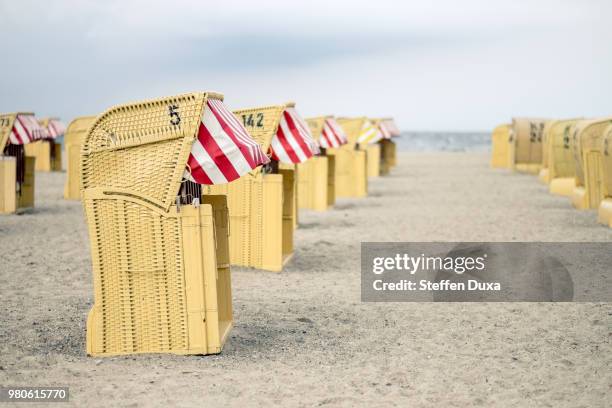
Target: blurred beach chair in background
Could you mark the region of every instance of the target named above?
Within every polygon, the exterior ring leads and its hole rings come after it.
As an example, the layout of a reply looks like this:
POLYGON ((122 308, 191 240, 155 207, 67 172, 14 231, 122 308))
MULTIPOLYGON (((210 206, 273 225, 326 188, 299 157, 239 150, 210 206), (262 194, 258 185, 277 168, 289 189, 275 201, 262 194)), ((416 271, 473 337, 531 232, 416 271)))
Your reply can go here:
POLYGON ((551 128, 557 120, 547 120, 542 131, 542 159, 541 166, 540 170, 538 174, 538 180, 545 184, 549 184, 549 163, 548 152, 549 152, 547 148, 548 144, 548 139, 551 128))
POLYGON ((98 117, 83 140, 81 167, 82 177, 82 197, 89 233, 93 267, 94 303, 87 320, 87 354, 99 356, 139 353, 209 354, 220 352, 232 326, 232 303, 228 245, 228 216, 225 196, 202 196, 202 184, 228 183, 269 161, 257 144, 222 102, 222 96, 215 93, 193 93, 114 107, 98 117))
POLYGON ((262 150, 268 153, 272 160, 266 167, 255 170, 250 175, 224 186, 210 186, 204 190, 208 193, 227 195, 230 218, 230 255, 232 264, 279 272, 293 255, 293 234, 295 226, 297 183, 295 164, 302 163, 316 154, 317 149, 306 124, 296 111, 293 103, 238 110, 233 113, 259 144, 262 150), (281 163, 289 165, 289 168, 281 168, 281 163))
POLYGON ((601 188, 602 192, 602 199, 598 209, 598 221, 612 228, 612 123, 604 131, 601 142, 602 158, 601 156, 602 168, 602 184, 601 188))
POLYGON ((378 119, 378 124, 384 137, 379 141, 380 147, 380 174, 383 175, 389 174, 391 169, 396 166, 397 160, 397 149, 396 144, 392 139, 400 136, 400 132, 393 119, 391 118, 378 119))
POLYGON ((603 162, 604 155, 608 153, 608 149, 604 144, 605 139, 604 137, 605 131, 612 122, 612 117, 609 117, 579 122, 583 125, 578 127, 578 131, 575 135, 574 148, 575 156, 580 158, 579 169, 577 160, 576 172, 578 177, 576 177, 576 186, 573 191, 572 198, 572 202, 575 207, 579 209, 598 209, 605 196, 604 169, 603 162))
POLYGON ((346 135, 332 115, 324 116, 306 119, 314 139, 318 142, 321 152, 310 160, 298 166, 298 195, 300 208, 306 208, 319 211, 324 211, 335 204, 335 155, 329 153, 330 149, 337 149, 348 142, 346 135))
POLYGON ((357 141, 359 149, 366 152, 366 173, 368 178, 372 178, 380 176, 381 147, 379 143, 384 137, 380 127, 378 121, 374 119, 364 118, 363 121, 361 131, 358 137, 357 141))
POLYGON ((327 154, 334 154, 335 166, 335 182, 336 198, 354 198, 367 196, 368 189, 367 166, 366 152, 362 150, 358 150, 358 138, 362 131, 365 120, 364 116, 357 118, 337 118, 336 121, 340 126, 344 132, 347 138, 347 143, 339 148, 327 149, 327 154))
POLYGON ((34 206, 35 170, 36 159, 25 155, 25 146, 36 141, 47 137, 47 130, 38 123, 33 113, 0 114, 0 213, 14 213, 21 209, 29 208, 34 206))
POLYGON ((512 160, 511 162, 513 170, 538 175, 542 167, 543 135, 544 128, 546 123, 546 119, 526 118, 513 118, 511 127, 512 137, 512 142, 510 146, 512 160))
POLYGON ((587 120, 582 120, 577 123, 574 129, 573 138, 573 153, 575 169, 575 186, 572 192, 571 201, 574 207, 578 209, 594 209, 598 208, 603 197, 602 188, 602 141, 604 132, 610 123, 612 123, 612 117, 587 120))
POLYGON ((545 130, 546 134, 544 149, 546 160, 547 173, 544 175, 546 181, 549 185, 549 191, 553 194, 561 195, 570 197, 575 186, 575 168, 573 154, 573 140, 572 133, 575 125, 579 119, 565 119, 550 121, 545 130))
POLYGON ((61 144, 54 141, 58 138, 63 136, 66 129, 64 124, 58 118, 46 118, 39 121, 40 125, 47 130, 46 137, 26 145, 25 150, 26 155, 35 158, 35 170, 47 172, 54 171, 62 171, 61 144))
POLYGON ((501 124, 493 130, 491 142, 492 142, 492 148, 491 167, 496 168, 511 168, 511 160, 510 147, 512 143, 510 132, 511 124, 501 124))
POLYGON ((66 170, 67 174, 64 192, 64 199, 76 200, 80 199, 81 182, 80 159, 80 152, 85 135, 95 120, 97 116, 84 116, 75 119, 69 124, 66 130, 64 138, 64 146, 67 162, 67 166, 66 170))

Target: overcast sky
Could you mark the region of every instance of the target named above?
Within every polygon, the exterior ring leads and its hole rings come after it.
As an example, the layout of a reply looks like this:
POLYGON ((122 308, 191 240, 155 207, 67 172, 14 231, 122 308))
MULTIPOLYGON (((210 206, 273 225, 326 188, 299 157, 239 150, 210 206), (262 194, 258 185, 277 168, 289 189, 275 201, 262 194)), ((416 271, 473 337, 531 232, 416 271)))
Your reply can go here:
POLYGON ((528 115, 551 117, 612 115, 612 0, 451 0, 409 1, 368 0, 248 1, 152 1, 50 1, 0 0, 0 37, 3 51, 0 60, 0 111, 34 111, 40 116, 60 116, 67 122, 76 116, 99 113, 114 104, 199 90, 217 90, 225 95, 226 104, 233 109, 294 100, 302 116, 329 114, 343 115, 394 116, 403 130, 487 130, 513 116, 528 115))

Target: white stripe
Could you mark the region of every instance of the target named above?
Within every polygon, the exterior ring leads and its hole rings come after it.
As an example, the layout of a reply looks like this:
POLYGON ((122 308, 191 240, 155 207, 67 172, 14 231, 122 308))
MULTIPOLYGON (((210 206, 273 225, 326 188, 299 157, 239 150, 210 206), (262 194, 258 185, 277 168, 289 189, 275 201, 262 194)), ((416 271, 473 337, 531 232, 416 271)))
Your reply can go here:
POLYGON ((193 143, 191 153, 196 160, 200 165, 202 169, 214 184, 220 184, 227 183, 227 179, 200 142, 201 141, 197 140, 193 143))
POLYGON ((22 144, 22 142, 16 139, 18 138, 15 136, 15 132, 11 129, 11 131, 9 135, 9 140, 11 144, 15 145, 22 144))
POLYGON ((330 118, 332 119, 329 119, 331 127, 339 137, 340 139, 341 144, 344 144, 348 142, 348 139, 343 129, 335 120, 336 119, 330 118))
POLYGON ((333 135, 333 131, 330 127, 326 120, 324 126, 323 133, 325 144, 326 142, 326 147, 330 147, 334 148, 339 146, 336 139, 333 135))
POLYGON ((333 140, 334 147, 338 147, 344 143, 342 137, 342 135, 339 130, 337 125, 336 125, 335 121, 331 120, 328 125, 330 134, 330 138, 333 140))
MULTIPOLYGON (((280 126, 281 130, 284 135, 286 140, 289 144, 297 156, 300 163, 307 159, 306 154, 302 150, 291 131, 288 126, 286 119, 283 113, 283 118, 281 121, 280 126)), ((278 140, 278 137, 274 138, 278 140)), ((289 163, 293 163, 290 160, 289 163)))
POLYGON ((221 116, 232 130, 234 135, 237 139, 245 144, 251 153, 251 156, 256 163, 262 162, 266 162, 265 156, 258 143, 254 141, 248 132, 231 111, 229 111, 221 101, 213 99, 214 100, 209 100, 211 109, 214 107, 215 111, 221 116))
MULTIPOLYGON (((320 153, 318 146, 311 134, 310 129, 307 124, 299 114, 295 108, 290 108, 288 111, 290 115, 296 124, 298 131, 304 140, 306 144, 309 148, 311 154, 316 154, 320 153)), ((308 152, 303 152, 307 155, 308 152)))
POLYGON ((272 140, 271 143, 271 147, 274 153, 280 162, 292 164, 293 162, 286 151, 284 147, 280 141, 277 135, 275 135, 272 140))
POLYGON ((202 121, 204 125, 208 130, 216 142, 219 147, 234 167, 236 172, 241 176, 251 171, 252 169, 249 165, 242 152, 232 139, 225 133, 217 119, 210 109, 205 109, 202 121))
POLYGON ((19 115, 18 114, 14 122, 14 128, 18 135, 22 140, 24 144, 28 143, 32 141, 33 141, 34 136, 32 133, 32 137, 29 137, 26 130, 22 124, 23 121, 23 124, 27 123, 27 117, 19 115))

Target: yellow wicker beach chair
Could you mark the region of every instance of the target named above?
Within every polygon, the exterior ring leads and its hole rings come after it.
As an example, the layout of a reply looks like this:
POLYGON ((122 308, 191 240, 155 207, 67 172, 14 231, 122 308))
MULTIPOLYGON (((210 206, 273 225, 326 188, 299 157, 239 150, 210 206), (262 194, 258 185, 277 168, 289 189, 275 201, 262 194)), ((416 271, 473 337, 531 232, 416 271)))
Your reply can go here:
POLYGON ((363 197, 367 196, 368 187, 367 166, 367 153, 359 148, 357 141, 366 118, 362 117, 359 118, 338 118, 337 121, 344 131, 348 139, 348 143, 339 148, 333 149, 329 149, 329 153, 335 155, 336 197, 363 197))
POLYGON ((575 187, 571 196, 571 200, 574 207, 578 209, 595 209, 599 207, 600 203, 603 198, 601 189, 602 167, 602 140, 604 132, 610 123, 612 123, 612 117, 580 121, 575 126, 573 137, 573 146, 575 169, 575 187))
MULTIPOLYGON (((391 169, 396 165, 396 143, 390 138, 384 137, 376 143, 379 145, 379 161, 378 170, 380 175, 385 175, 389 174, 391 169)), ((399 136, 399 132, 392 118, 382 118, 373 120, 376 125, 382 130, 384 126, 386 132, 390 137, 399 136)), ((368 158, 369 175, 375 172, 376 164, 371 165, 368 158)))
MULTIPOLYGON (((298 207, 318 211, 324 211, 335 204, 335 193, 333 173, 333 159, 333 155, 329 155, 323 148, 321 154, 313 157, 309 160, 303 163, 298 164, 298 207)), ((320 116, 322 117, 308 118, 306 120, 312 134, 317 140, 322 133, 325 121, 330 116, 320 116)))
POLYGON ((491 167, 496 168, 511 168, 509 161, 511 155, 509 154, 511 141, 510 136, 510 124, 503 124, 498 126, 493 130, 492 137, 492 150, 491 167))
POLYGON ((12 132, 18 115, 33 115, 33 113, 13 113, 9 114, 0 114, 0 214, 14 213, 34 206, 35 168, 35 158, 26 156, 25 153, 25 148, 23 144, 11 144, 9 141, 11 132, 12 132))
POLYGON ((575 186, 575 169, 573 153, 573 143, 574 139, 572 136, 574 127, 579 119, 568 119, 551 121, 547 128, 546 143, 543 150, 546 152, 547 162, 549 190, 552 194, 567 196, 570 197, 575 186))
POLYGON ((64 191, 64 198, 71 200, 79 200, 81 187, 80 184, 81 173, 80 168, 80 152, 83 140, 88 130, 91 126, 96 118, 96 116, 85 116, 74 119, 67 128, 64 140, 64 145, 67 161, 67 176, 64 191))
POLYGON ((226 197, 222 196, 199 196, 197 184, 184 181, 185 168, 200 127, 207 100, 221 100, 222 96, 215 93, 194 93, 114 107, 97 118, 84 138, 81 157, 82 198, 88 226, 93 267, 94 303, 87 320, 87 354, 97 356, 143 353, 207 354, 220 353, 233 324, 228 246, 228 223, 226 197))
MULTIPOLYGON (((277 161, 264 168, 259 168, 250 175, 223 186, 209 186, 204 191, 208 193, 227 194, 230 222, 230 257, 232 265, 247 266, 269 271, 280 272, 293 255, 294 207, 297 184, 294 169, 280 169, 277 161)), ((290 103, 281 105, 239 110, 233 112, 245 126, 251 135, 260 145, 264 152, 268 152, 273 138, 276 134, 283 112, 294 104, 290 103)))
MULTIPOLYGON (((49 138, 35 141, 25 145, 25 149, 26 155, 35 158, 35 170, 45 172, 58 171, 62 170, 61 144, 49 138)), ((46 118, 40 120, 39 123, 43 128, 47 128, 51 120, 57 120, 57 118, 46 118)))
POLYGON ((510 147, 512 160, 512 168, 520 172, 524 172, 537 175, 540 171, 542 167, 542 149, 543 131, 545 126, 546 120, 542 119, 528 118, 514 118, 512 122, 512 136, 513 142, 510 147))
POLYGON ((601 194, 603 197, 599 206, 598 213, 598 221, 601 223, 612 227, 612 125, 609 125, 604 131, 601 143, 601 149, 602 153, 601 160, 602 165, 601 184, 601 194))
POLYGON ((581 146, 583 189, 575 188, 574 203, 578 208, 593 209, 599 208, 601 202, 606 195, 606 187, 604 181, 604 157, 608 152, 608 148, 604 144, 604 137, 605 131, 612 122, 612 117, 591 121, 584 125, 578 137, 581 146))

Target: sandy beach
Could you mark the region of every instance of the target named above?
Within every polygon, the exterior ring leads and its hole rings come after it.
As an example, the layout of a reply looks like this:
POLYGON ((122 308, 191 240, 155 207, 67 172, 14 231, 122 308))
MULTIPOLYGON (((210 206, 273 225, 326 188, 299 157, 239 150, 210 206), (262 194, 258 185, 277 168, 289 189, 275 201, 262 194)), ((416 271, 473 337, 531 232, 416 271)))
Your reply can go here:
POLYGON ((294 258, 281 274, 232 267, 235 327, 220 356, 191 356, 149 355, 92 359, 85 354, 85 318, 93 300, 91 265, 85 221, 80 203, 62 199, 65 173, 36 173, 36 208, 21 215, 0 216, 0 385, 69 386, 71 406, 136 406, 145 403, 155 406, 332 406, 392 406, 607 407, 612 393, 612 305, 585 303, 486 303, 464 304, 434 303, 361 303, 360 298, 360 241, 612 241, 612 230, 597 224, 594 211, 575 211, 567 198, 552 196, 537 178, 488 168, 489 153, 400 153, 392 175, 371 180, 369 198, 338 200, 334 209, 324 213, 301 211, 294 258))

